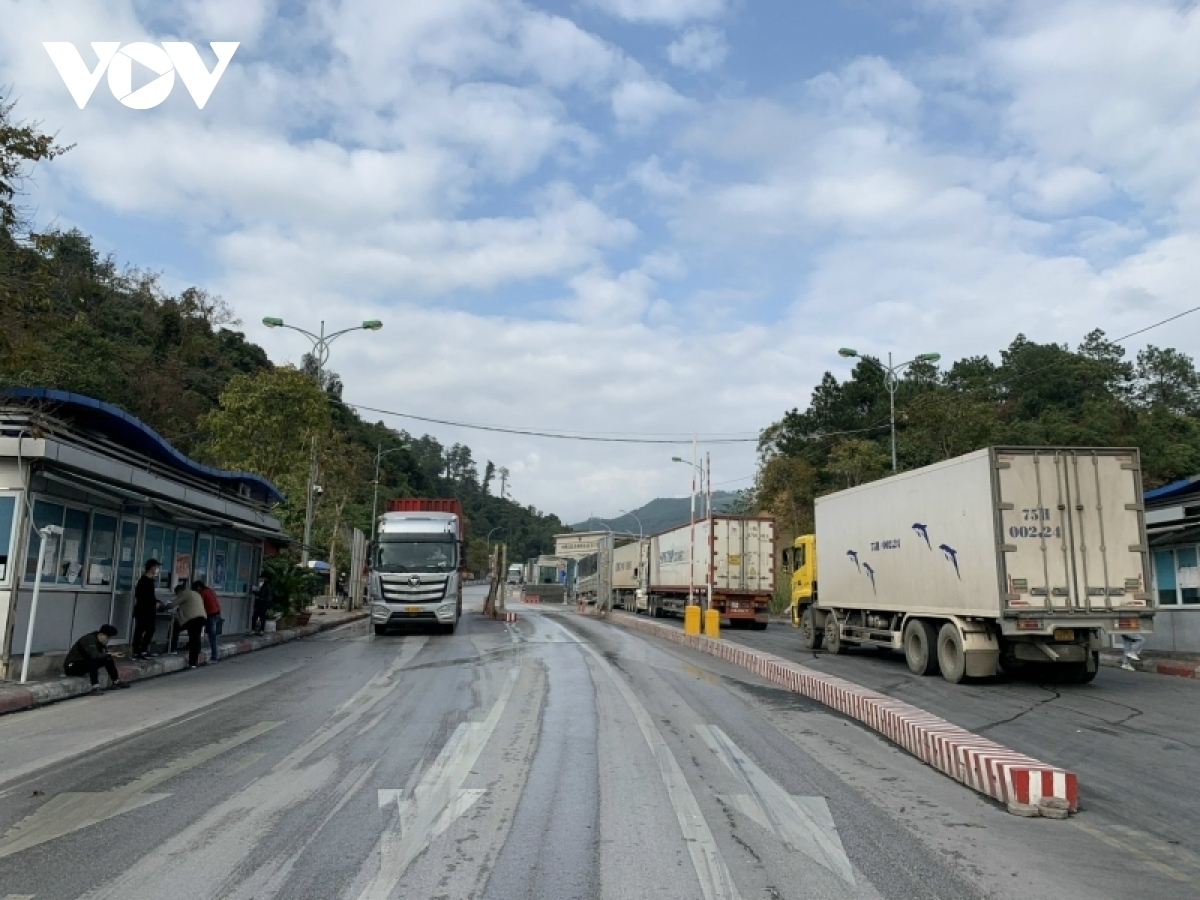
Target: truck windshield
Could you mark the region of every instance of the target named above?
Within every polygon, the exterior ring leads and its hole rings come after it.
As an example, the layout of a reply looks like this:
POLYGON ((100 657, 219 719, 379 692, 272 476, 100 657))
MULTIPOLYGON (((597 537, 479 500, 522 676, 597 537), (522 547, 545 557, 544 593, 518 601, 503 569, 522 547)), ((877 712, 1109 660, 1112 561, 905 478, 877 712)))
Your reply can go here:
POLYGON ((419 572, 430 571, 445 571, 455 568, 456 548, 454 542, 404 541, 383 541, 378 545, 375 556, 375 569, 383 571, 419 572))

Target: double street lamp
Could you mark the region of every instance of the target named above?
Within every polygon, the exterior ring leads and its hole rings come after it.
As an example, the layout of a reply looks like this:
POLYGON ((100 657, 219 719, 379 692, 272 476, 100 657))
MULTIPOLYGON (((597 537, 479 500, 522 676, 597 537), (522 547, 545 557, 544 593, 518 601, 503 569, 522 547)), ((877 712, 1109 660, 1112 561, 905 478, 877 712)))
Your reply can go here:
MULTIPOLYGON (((706 515, 711 520, 712 513, 711 502, 711 458, 706 452, 707 468, 707 491, 705 487, 706 473, 705 467, 695 462, 690 462, 678 456, 672 457, 672 461, 689 465, 693 468, 693 475, 691 495, 689 569, 689 606, 694 602, 695 587, 694 583, 695 569, 695 499, 697 495, 697 478, 700 490, 705 492, 706 500, 706 515)), ((711 609, 712 599, 711 566, 711 552, 709 562, 706 566, 707 609, 711 609)), ((710 526, 710 543, 712 538, 710 526)))
MULTIPOLYGON (((323 371, 330 354, 329 346, 336 338, 357 330, 378 331, 384 326, 380 320, 365 320, 360 325, 326 334, 324 320, 321 321, 319 333, 315 334, 305 329, 285 323, 283 319, 278 317, 264 317, 262 323, 269 328, 286 328, 302 334, 312 342, 314 359, 317 367, 317 383, 324 394, 323 371)), ((302 550, 302 565, 307 569, 312 526, 316 472, 315 439, 311 448, 306 507, 305 523, 302 550)))
POLYGON ((895 405, 895 394, 898 383, 897 372, 917 362, 937 362, 940 358, 940 354, 936 352, 923 353, 904 363, 893 365, 891 352, 888 353, 888 362, 886 366, 879 360, 872 357, 863 357, 853 348, 840 348, 838 352, 840 356, 848 358, 862 358, 870 360, 880 366, 885 374, 885 384, 889 394, 890 406, 891 452, 892 469, 894 474, 898 472, 896 442, 895 405))

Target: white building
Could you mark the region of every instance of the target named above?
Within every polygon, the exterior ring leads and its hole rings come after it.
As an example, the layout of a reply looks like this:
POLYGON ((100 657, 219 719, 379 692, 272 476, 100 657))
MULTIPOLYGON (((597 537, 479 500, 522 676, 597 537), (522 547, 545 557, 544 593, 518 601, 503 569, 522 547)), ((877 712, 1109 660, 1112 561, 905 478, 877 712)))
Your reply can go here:
MULTIPOLYGON (((133 588, 148 558, 160 559, 159 596, 166 600, 178 579, 202 579, 220 595, 226 633, 248 630, 251 591, 264 554, 286 541, 269 509, 284 499, 278 488, 258 475, 218 470, 188 459, 142 422, 115 407, 87 397, 51 389, 0 387, 0 677, 12 678, 20 673, 35 577, 40 578, 39 601, 32 638, 31 673, 55 671, 76 638, 109 621, 121 630, 116 643, 128 642, 131 626, 133 588), (35 529, 55 524, 62 533, 49 539, 40 577, 37 568, 40 538, 35 529)), ((160 637, 165 635, 169 617, 160 620, 160 637)))

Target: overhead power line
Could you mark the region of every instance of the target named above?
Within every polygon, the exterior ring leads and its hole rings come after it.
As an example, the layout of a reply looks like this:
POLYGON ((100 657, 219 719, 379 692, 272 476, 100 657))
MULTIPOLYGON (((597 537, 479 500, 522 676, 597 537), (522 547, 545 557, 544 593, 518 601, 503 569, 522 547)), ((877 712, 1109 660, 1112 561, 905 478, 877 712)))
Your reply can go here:
MULTIPOLYGON (((357 410, 429 423, 474 430, 552 439, 590 442, 611 443, 684 445, 692 443, 692 436, 671 439, 649 436, 609 436, 612 434, 545 430, 453 421, 384 409, 342 401, 343 405, 357 410)), ((751 443, 758 443, 759 437, 740 438, 698 435, 697 442, 705 445, 751 443)), ((875 425, 867 428, 822 433, 806 436, 804 440, 818 440, 829 437, 866 432, 880 428, 886 425, 875 425)))

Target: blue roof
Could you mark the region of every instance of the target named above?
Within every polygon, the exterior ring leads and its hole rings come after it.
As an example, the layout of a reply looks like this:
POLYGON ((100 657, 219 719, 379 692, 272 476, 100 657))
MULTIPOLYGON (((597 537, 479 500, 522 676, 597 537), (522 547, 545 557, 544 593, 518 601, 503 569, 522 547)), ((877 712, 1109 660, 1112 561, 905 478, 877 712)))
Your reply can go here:
POLYGON ((184 473, 230 484, 243 484, 252 490, 265 492, 271 502, 281 502, 285 499, 283 493, 270 481, 253 473, 223 470, 202 464, 182 454, 153 429, 135 417, 115 406, 99 400, 79 394, 50 388, 36 387, 0 386, 0 399, 47 401, 56 404, 82 426, 95 430, 121 445, 184 473))
POLYGON ((1167 499, 1172 499, 1200 492, 1200 475, 1163 485, 1149 491, 1144 492, 1144 501, 1167 499))

